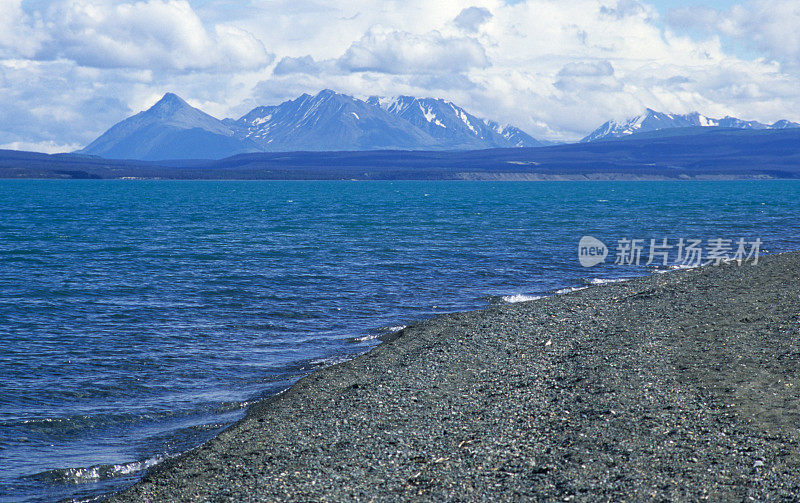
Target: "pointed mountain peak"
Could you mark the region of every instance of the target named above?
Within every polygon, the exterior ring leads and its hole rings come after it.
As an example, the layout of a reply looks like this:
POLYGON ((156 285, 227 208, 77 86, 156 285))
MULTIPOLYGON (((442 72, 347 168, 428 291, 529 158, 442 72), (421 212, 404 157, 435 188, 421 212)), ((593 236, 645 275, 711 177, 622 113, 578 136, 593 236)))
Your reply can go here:
POLYGON ((788 121, 779 121, 771 125, 761 123, 757 121, 748 121, 727 115, 721 119, 715 119, 704 115, 696 111, 688 114, 665 114, 647 108, 645 114, 622 123, 611 121, 604 124, 582 140, 584 142, 624 137, 644 132, 652 132, 662 130, 684 128, 704 128, 715 127, 735 129, 761 130, 766 129, 780 129, 799 126, 788 121))
POLYGON ((332 99, 345 100, 352 100, 352 98, 346 95, 338 93, 330 89, 324 89, 313 95, 306 93, 304 93, 294 100, 290 100, 289 102, 301 104, 305 103, 312 104, 318 104, 332 99))
POLYGON ((225 122, 217 119, 190 105, 174 93, 166 93, 160 100, 147 110, 136 114, 116 124, 84 149, 81 152, 110 158, 152 160, 177 159, 216 159, 239 153, 251 152, 261 150, 249 140, 237 137, 231 127, 225 122))
POLYGON ((177 95, 173 93, 168 92, 156 103, 151 108, 146 111, 151 112, 156 112, 162 115, 167 115, 183 109, 194 109, 188 103, 177 95))
POLYGON ((769 127, 772 129, 781 129, 800 128, 800 123, 792 122, 788 120, 784 119, 776 122, 769 127))
POLYGON ((351 96, 345 94, 339 93, 330 89, 323 89, 313 96, 309 96, 312 100, 317 101, 323 101, 331 99, 346 100, 354 100, 351 96))
POLYGON ((166 92, 159 102, 172 102, 185 103, 185 101, 177 95, 176 94, 171 92, 166 92))
POLYGON ((323 89, 314 96, 312 100, 319 102, 333 100, 340 103, 360 102, 361 100, 347 94, 337 92, 333 90, 329 89, 323 89))

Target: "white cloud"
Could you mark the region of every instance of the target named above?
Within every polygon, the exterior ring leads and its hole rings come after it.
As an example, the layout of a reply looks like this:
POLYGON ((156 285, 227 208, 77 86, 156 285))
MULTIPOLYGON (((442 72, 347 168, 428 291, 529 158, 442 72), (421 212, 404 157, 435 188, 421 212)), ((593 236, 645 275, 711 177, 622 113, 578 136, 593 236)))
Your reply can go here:
POLYGON ((138 86, 148 83, 137 79, 146 75, 128 75, 122 71, 103 71, 78 67, 71 61, 52 61, 40 62, 21 59, 11 60, 0 60, 0 145, 15 142, 33 143, 50 142, 57 144, 84 143, 132 110, 125 103, 138 86))
POLYGON ((335 61, 329 60, 319 62, 310 56, 305 56, 296 58, 290 57, 285 57, 280 60, 273 70, 273 75, 307 74, 312 75, 326 73, 326 74, 337 73, 338 68, 335 61))
POLYGON ((22 142, 18 141, 0 145, 0 149, 47 153, 47 154, 64 153, 73 152, 83 147, 83 145, 77 144, 60 144, 53 141, 29 142, 22 142))
POLYGON ((430 32, 422 35, 417 35, 402 31, 385 31, 378 29, 372 29, 360 40, 351 46, 339 60, 339 65, 344 69, 351 71, 372 71, 391 74, 440 73, 449 72, 460 73, 476 67, 483 68, 490 64, 482 45, 476 39, 461 37, 446 37, 437 31, 430 32))
POLYGON ((616 17, 618 19, 620 19, 631 16, 639 16, 650 17, 655 14, 655 10, 652 8, 636 0, 617 0, 615 4, 605 4, 600 6, 600 13, 604 15, 616 17))
POLYGON ((559 70, 558 75, 562 77, 597 77, 614 76, 614 69, 610 62, 606 60, 600 61, 584 61, 570 62, 565 65, 559 70))
POLYGON ((554 85, 558 90, 569 92, 580 92, 584 93, 601 91, 606 93, 617 92, 622 89, 620 82, 614 76, 614 69, 610 62, 606 60, 599 61, 582 61, 566 63, 558 72, 556 81, 554 85))
POLYGON ((771 59, 793 67, 800 67, 800 4, 795 0, 751 0, 744 4, 733 6, 729 11, 721 11, 707 8, 698 10, 676 9, 669 14, 668 20, 673 26, 699 29, 736 39, 766 53, 771 59))
POLYGON ((28 16, 22 9, 22 0, 1 0, 0 5, 0 57, 30 57, 34 55, 39 46, 43 34, 36 30, 35 21, 28 16))
POLYGON ((38 55, 43 58, 67 58, 83 66, 103 68, 145 68, 163 71, 222 70, 238 70, 265 67, 272 60, 261 42, 249 33, 232 25, 220 24, 207 28, 186 0, 152 0, 133 2, 122 2, 77 0, 69 2, 56 2, 43 12, 48 38, 38 55))
POLYGON ((476 33, 482 25, 492 18, 492 14, 486 7, 477 7, 474 6, 463 9, 453 21, 460 28, 468 32, 476 33))

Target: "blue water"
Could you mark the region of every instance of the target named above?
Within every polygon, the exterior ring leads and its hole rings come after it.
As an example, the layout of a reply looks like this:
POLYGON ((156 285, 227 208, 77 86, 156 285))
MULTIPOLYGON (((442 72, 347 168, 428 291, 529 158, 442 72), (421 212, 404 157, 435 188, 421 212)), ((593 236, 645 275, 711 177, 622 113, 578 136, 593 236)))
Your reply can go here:
POLYGON ((582 287, 597 279, 647 274, 650 269, 608 264, 585 270, 577 261, 577 241, 586 233, 611 244, 622 238, 761 238, 767 251, 800 250, 800 182, 607 182, 603 183, 371 182, 0 181, 0 501, 54 501, 64 498, 86 499, 131 484, 145 467, 197 445, 242 416, 248 403, 282 390, 308 372, 375 346, 374 336, 438 313, 477 308, 516 294, 544 295, 566 287, 582 287))

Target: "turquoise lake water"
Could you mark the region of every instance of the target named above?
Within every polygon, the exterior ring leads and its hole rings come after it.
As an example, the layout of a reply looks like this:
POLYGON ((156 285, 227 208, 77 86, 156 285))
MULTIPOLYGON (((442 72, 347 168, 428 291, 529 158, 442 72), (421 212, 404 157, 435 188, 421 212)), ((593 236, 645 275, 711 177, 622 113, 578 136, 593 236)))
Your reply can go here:
POLYGON ((242 416, 249 402, 281 391, 308 372, 371 349, 380 334, 438 314, 556 293, 613 279, 652 273, 654 267, 612 264, 619 239, 731 239, 763 240, 762 251, 775 252, 800 249, 800 182, 575 182, 553 183, 426 182, 178 182, 156 181, 4 181, 0 190, 0 501, 57 501, 64 498, 86 499, 124 487, 161 459, 192 448, 242 416), (593 235, 611 248, 607 263, 584 269, 578 261, 577 244, 583 235, 593 235))

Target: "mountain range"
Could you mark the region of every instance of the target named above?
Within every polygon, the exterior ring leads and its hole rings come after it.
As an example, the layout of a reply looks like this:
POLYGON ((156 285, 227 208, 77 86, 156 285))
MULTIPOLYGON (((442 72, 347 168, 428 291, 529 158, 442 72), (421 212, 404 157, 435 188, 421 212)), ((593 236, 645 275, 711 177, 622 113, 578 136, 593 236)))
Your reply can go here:
POLYGON ((687 134, 686 128, 704 128, 713 127, 733 129, 756 130, 800 128, 800 124, 786 120, 782 120, 771 124, 765 124, 755 121, 747 121, 728 116, 722 119, 715 119, 707 117, 696 112, 683 115, 661 113, 648 108, 645 113, 624 122, 608 121, 597 129, 581 140, 581 143, 621 138, 644 133, 651 133, 656 131, 675 130, 680 129, 679 133, 687 134))
POLYGON ((219 120, 191 106, 175 94, 168 93, 152 107, 118 123, 78 153, 111 158, 141 160, 218 159, 244 153, 298 151, 434 150, 474 150, 491 148, 538 147, 550 144, 539 141, 514 126, 506 126, 474 116, 447 100, 404 96, 396 98, 371 97, 366 101, 325 89, 314 96, 304 94, 298 98, 278 105, 257 107, 238 119, 219 120))
MULTIPOLYGON (((167 93, 152 107, 115 125, 78 153, 116 159, 152 161, 196 159, 221 159, 239 154, 276 152, 406 150, 452 151, 506 148, 545 147, 554 143, 536 139, 514 126, 503 126, 494 121, 478 118, 448 100, 407 96, 389 98, 373 96, 363 100, 329 90, 324 90, 313 96, 306 94, 278 105, 257 107, 238 119, 218 119, 190 105, 175 94, 167 93)), ((774 130, 800 128, 800 124, 784 120, 769 124, 729 117, 713 119, 696 112, 684 115, 662 113, 648 108, 644 114, 623 122, 609 121, 580 141, 584 143, 643 136, 656 137, 692 134, 711 128, 747 130, 774 130)))
POLYGON ((516 148, 461 151, 404 151, 394 150, 368 151, 247 153, 218 160, 180 160, 156 162, 108 159, 96 156, 69 154, 52 155, 0 150, 0 178, 56 178, 270 180, 575 180, 800 179, 800 129, 751 130, 705 127, 686 135, 651 136, 647 133, 628 136, 625 140, 567 144, 540 148, 516 148))

